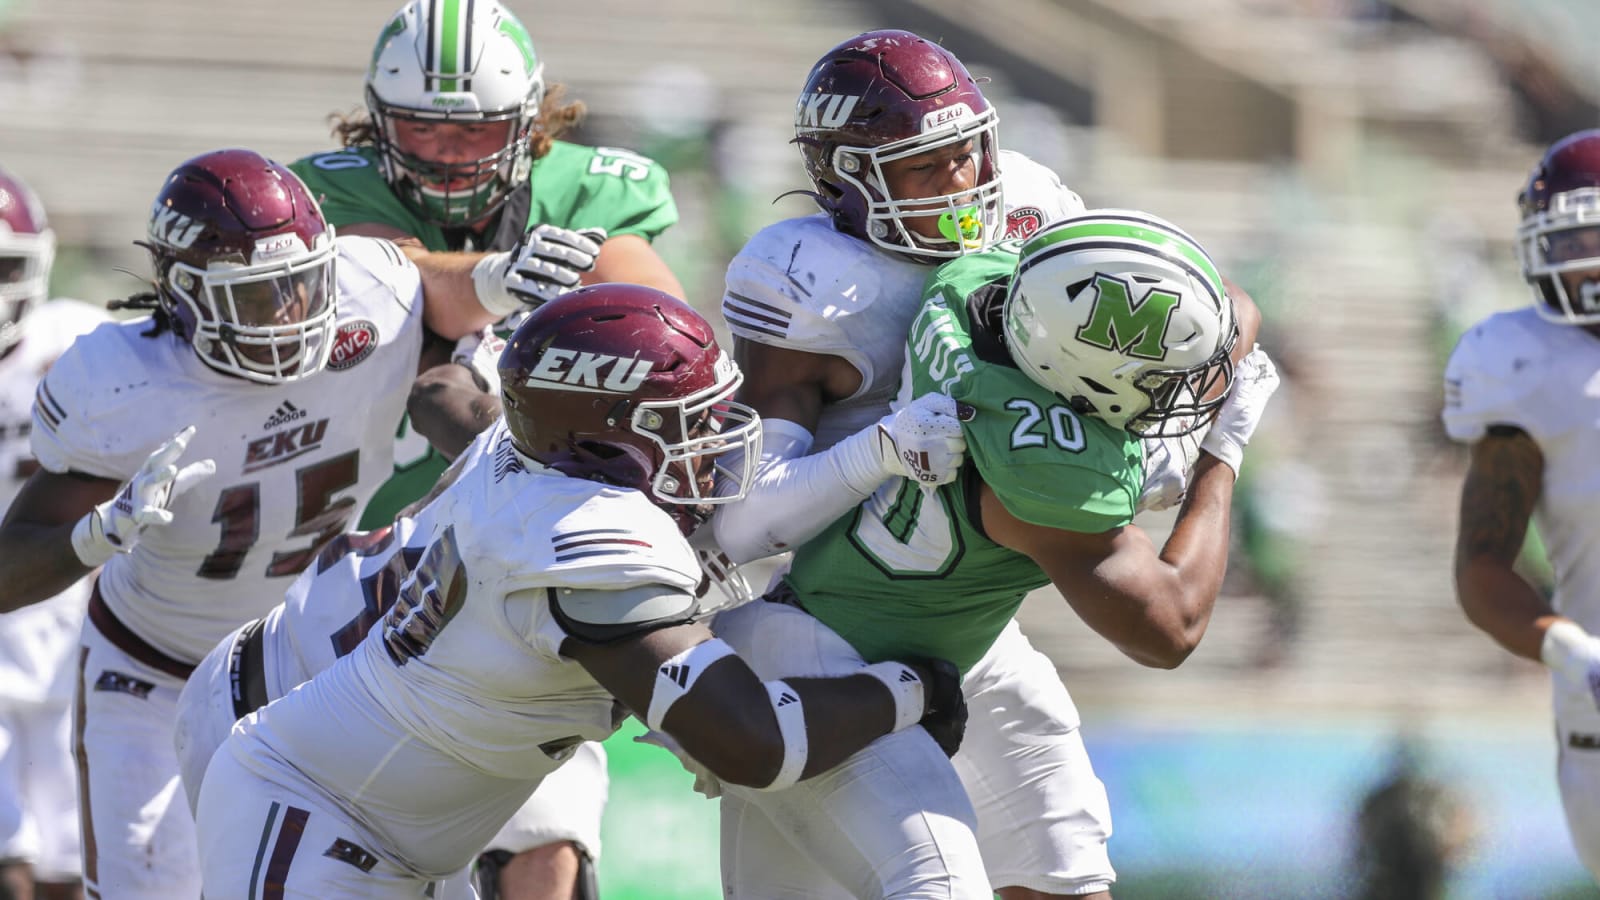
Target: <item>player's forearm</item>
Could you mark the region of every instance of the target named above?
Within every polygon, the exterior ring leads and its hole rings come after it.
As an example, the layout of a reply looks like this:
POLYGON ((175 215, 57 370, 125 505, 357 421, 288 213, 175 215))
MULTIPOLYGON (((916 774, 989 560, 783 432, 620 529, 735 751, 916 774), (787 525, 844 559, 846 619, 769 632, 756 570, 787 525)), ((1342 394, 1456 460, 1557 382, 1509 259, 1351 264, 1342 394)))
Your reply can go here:
POLYGON ((1455 574, 1457 598, 1468 620, 1513 654, 1536 661, 1541 659, 1541 643, 1546 629, 1560 618, 1540 593, 1514 570, 1509 562, 1484 555, 1456 561, 1455 574))
POLYGON ((483 307, 478 298, 473 279, 473 266, 485 255, 480 253, 449 253, 429 252, 416 247, 402 247, 420 272, 425 304, 424 320, 430 330, 441 337, 455 340, 494 322, 498 317, 483 307))
POLYGON ((92 571, 80 561, 72 545, 71 537, 75 522, 57 526, 44 526, 15 522, 0 528, 0 581, 0 613, 9 612, 54 597, 92 571))
POLYGON ((762 462, 743 500, 720 508, 713 523, 719 547, 738 565, 790 550, 819 533, 866 498, 888 476, 877 473, 852 480, 846 474, 871 469, 869 464, 854 460, 865 455, 861 435, 849 437, 825 451, 807 456, 812 436, 801 427, 781 420, 766 420, 762 462), (860 481, 871 481, 871 487, 864 489, 860 481))
POLYGON ((1174 569, 1178 590, 1177 600, 1169 612, 1180 635, 1184 658, 1197 646, 1207 626, 1220 590, 1227 564, 1234 472, 1229 466, 1209 454, 1201 454, 1194 468, 1189 489, 1172 532, 1160 553, 1160 558, 1174 569))

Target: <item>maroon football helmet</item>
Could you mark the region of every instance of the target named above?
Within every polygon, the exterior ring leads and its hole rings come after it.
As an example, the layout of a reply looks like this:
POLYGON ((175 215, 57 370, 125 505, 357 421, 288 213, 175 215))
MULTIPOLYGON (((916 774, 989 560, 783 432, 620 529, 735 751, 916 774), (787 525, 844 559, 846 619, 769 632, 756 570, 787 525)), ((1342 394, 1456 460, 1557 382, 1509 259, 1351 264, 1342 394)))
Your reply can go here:
POLYGON ((1545 318, 1559 322, 1584 325, 1600 323, 1600 129, 1577 132, 1554 143, 1538 163, 1518 198, 1522 219, 1517 236, 1517 248, 1525 278, 1533 289, 1536 309, 1545 318), (1592 272, 1579 287, 1578 296, 1572 296, 1561 275, 1574 272, 1592 272))
POLYGON ((687 304, 661 291, 638 285, 608 283, 577 289, 532 311, 511 336, 498 364, 506 424, 520 453, 569 475, 641 490, 675 518, 686 535, 704 519, 708 506, 742 499, 760 456, 760 423, 754 409, 730 399, 743 378, 734 361, 719 348, 711 325, 687 304), (723 477, 719 496, 709 482, 713 471, 723 477))
POLYGON ((248 149, 222 149, 190 159, 171 172, 152 207, 145 246, 151 253, 161 303, 181 335, 191 341, 202 360, 219 371, 261 383, 286 383, 321 372, 330 354, 336 309, 334 234, 305 185, 290 170, 248 149))
POLYGON ((907 31, 888 30, 863 33, 829 50, 813 68, 796 104, 795 133, 818 203, 840 231, 918 261, 952 257, 984 249, 1003 237, 1002 204, 997 157, 997 115, 961 62, 947 50, 907 31), (893 198, 887 193, 882 164, 973 140, 978 182, 968 192, 925 198, 893 198), (929 239, 911 232, 904 219, 931 215, 944 215, 945 240, 929 239))
POLYGON ((13 175, 0 170, 0 354, 14 345, 21 337, 20 322, 30 309, 46 299, 55 245, 54 233, 49 227, 41 204, 27 185, 13 175))

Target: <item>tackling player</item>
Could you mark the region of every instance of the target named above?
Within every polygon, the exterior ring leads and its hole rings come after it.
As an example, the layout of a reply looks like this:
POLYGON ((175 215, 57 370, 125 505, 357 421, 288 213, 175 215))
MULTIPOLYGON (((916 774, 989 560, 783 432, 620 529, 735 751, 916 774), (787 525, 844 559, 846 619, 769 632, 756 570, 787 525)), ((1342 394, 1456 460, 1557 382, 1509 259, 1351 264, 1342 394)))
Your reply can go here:
MULTIPOLYGON (((70 710, 74 677, 73 654, 88 598, 89 582, 81 579, 52 599, 0 616, 0 895, 26 900, 36 893, 49 900, 81 897, 77 797, 70 745, 70 710)), ((45 303, 56 241, 41 205, 29 187, 10 173, 0 172, 0 510, 5 510, 37 464, 29 448, 33 396, 45 372, 77 338, 110 318, 97 306, 66 300, 45 303)))
POLYGON ((1593 387, 1600 356, 1600 129, 1565 136, 1547 149, 1519 195, 1518 257, 1535 302, 1529 307, 1491 315, 1465 332, 1446 366, 1443 420, 1450 437, 1471 446, 1470 464, 1462 488, 1454 568, 1457 597, 1468 619, 1513 654, 1541 661, 1550 668, 1559 753, 1556 773, 1568 826, 1581 862, 1600 879, 1600 589, 1600 568, 1589 470, 1600 443, 1594 428, 1600 409, 1593 387), (1548 600, 1517 573, 1514 566, 1531 522, 1537 523, 1556 576, 1554 595, 1548 600))
POLYGON ((449 338, 469 334, 495 317, 476 302, 424 302, 420 271, 388 240, 334 236, 309 192, 292 172, 250 150, 226 149, 197 156, 172 170, 152 205, 146 240, 154 272, 153 291, 127 301, 152 316, 103 325, 77 341, 49 371, 36 392, 31 445, 43 468, 29 477, 0 527, 0 609, 11 610, 49 597, 103 564, 90 599, 77 670, 75 753, 80 778, 85 890, 107 898, 169 898, 200 893, 193 819, 180 799, 172 733, 177 697, 192 668, 230 630, 276 606, 289 582, 351 518, 392 469, 393 431, 418 368, 424 328, 449 338))
MULTIPOLYGON (((918 723, 958 740, 961 696, 949 663, 866 665, 841 678, 762 681, 696 619, 700 567, 686 539, 711 504, 736 500, 740 491, 714 497, 713 466, 755 464, 760 440, 759 419, 732 397, 740 371, 718 348, 710 324, 680 300, 646 287, 609 284, 585 288, 535 310, 514 333, 499 365, 506 407, 502 418, 463 455, 459 476, 421 511, 404 542, 405 522, 377 545, 358 549, 369 564, 335 564, 312 578, 308 591, 355 591, 376 605, 392 591, 397 599, 353 651, 291 693, 243 719, 211 761, 198 801, 207 898, 254 897, 262 885, 318 897, 414 897, 470 862, 494 831, 579 743, 608 736, 628 710, 674 738, 724 780, 772 790, 818 775, 879 736, 918 723)), ((724 473, 733 485, 749 477, 743 469, 724 473)))
MULTIPOLYGON (((782 584, 761 601, 719 615, 716 630, 766 678, 787 672, 829 672, 885 657, 928 654, 950 659, 969 673, 1004 632, 1028 591, 1053 583, 1085 623, 1141 664, 1169 668, 1180 664, 1203 636, 1226 566, 1230 496, 1242 451, 1278 379, 1260 350, 1245 356, 1234 380, 1235 311, 1214 265, 1194 241, 1170 224, 1137 211, 1097 210, 1051 224, 1030 238, 946 263, 929 283, 928 300, 911 327, 901 399, 937 389, 976 411, 963 425, 969 462, 952 482, 933 490, 901 478, 885 483, 855 511, 800 548, 782 584), (1159 551, 1132 520, 1145 486, 1144 439, 1190 435, 1214 414, 1171 537, 1159 551)), ((972 776, 959 777, 933 743, 913 731, 881 740, 820 779, 780 792, 728 791, 743 828, 724 869, 732 896, 766 883, 774 896, 829 896, 841 886, 853 896, 915 896, 932 884, 957 897, 986 897, 991 883, 1016 886, 1015 870, 985 870, 990 848, 977 857, 983 821, 964 805, 972 776)), ((1029 828, 1062 835, 1089 826, 1083 841, 1055 851, 1074 862, 1103 847, 1094 819, 1048 796, 1010 802, 1056 807, 1044 821, 1003 820, 1021 838, 1029 828)), ((1004 756, 1005 739, 969 734, 956 759, 973 750, 1004 756)), ((1048 788, 1050 783, 1024 780, 1007 786, 1017 793, 1048 788)), ((1094 780, 1084 758, 1077 777, 1094 780)))
MULTIPOLYGON (((337 118, 335 133, 343 148, 306 157, 290 165, 322 199, 324 214, 343 233, 393 238, 415 257, 456 274, 453 290, 470 291, 505 315, 548 300, 584 281, 643 283, 682 298, 682 288, 650 243, 678 219, 665 170, 650 159, 621 148, 584 146, 562 139, 583 117, 583 104, 566 101, 562 84, 546 84, 543 64, 524 25, 504 6, 491 0, 413 1, 390 16, 378 36, 365 80, 366 115, 337 118)), ((556 775, 543 781, 537 797, 495 839, 483 857, 479 888, 488 900, 565 900, 573 884, 581 897, 592 897, 608 785, 604 748, 588 743, 556 775)), ((499 414, 499 397, 468 364, 485 343, 497 347, 513 323, 501 323, 499 334, 473 334, 456 346, 433 344, 396 438, 395 471, 362 512, 359 528, 380 529, 431 488, 452 457, 499 414)))
MULTIPOLYGON (((1017 153, 997 149, 995 112, 963 65, 947 50, 905 31, 877 31, 856 36, 827 51, 813 68, 795 107, 796 135, 821 213, 772 224, 751 239, 729 267, 723 309, 747 380, 740 396, 762 413, 767 432, 761 469, 746 501, 721 509, 714 523, 720 545, 738 563, 797 547, 904 470, 899 459, 927 460, 917 477, 933 484, 949 479, 960 464, 961 430, 950 399, 925 395, 887 419, 905 357, 905 338, 934 264, 990 247, 1003 237, 1028 237, 1044 224, 1082 210, 1082 201, 1050 171, 1017 153)), ((1053 895, 1096 896, 1116 878, 1104 846, 1112 828, 1105 794, 1083 747, 1077 710, 1053 666, 1012 623, 963 682, 974 712, 966 748, 955 760, 977 809, 985 861, 1007 900, 1053 895)), ((1144 508, 1161 508, 1179 499, 1199 442, 1192 437, 1146 441, 1144 508)), ((737 803, 723 803, 724 830, 736 832, 737 803)))

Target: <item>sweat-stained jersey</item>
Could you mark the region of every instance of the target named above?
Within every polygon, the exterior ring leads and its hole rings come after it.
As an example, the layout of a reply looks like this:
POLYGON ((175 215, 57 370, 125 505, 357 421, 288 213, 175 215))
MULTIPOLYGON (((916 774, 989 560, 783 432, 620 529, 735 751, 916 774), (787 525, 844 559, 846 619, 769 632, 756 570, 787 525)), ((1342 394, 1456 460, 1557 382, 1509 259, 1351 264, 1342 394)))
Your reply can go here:
POLYGON ((969 462, 955 481, 928 493, 906 479, 892 479, 854 511, 797 550, 787 581, 808 611, 853 644, 868 661, 923 655, 949 659, 965 671, 978 661, 1017 610, 1027 592, 1050 582, 1033 560, 989 540, 976 523, 980 484, 987 484, 1011 514, 1035 525, 1096 534, 1132 522, 1144 479, 1142 449, 1135 437, 1098 419, 1075 414, 1058 396, 1036 384, 1012 364, 998 340, 999 303, 1016 263, 1016 241, 995 250, 946 262, 929 282, 926 303, 911 326, 903 398, 939 390, 977 409, 976 417, 963 424, 969 462))
MULTIPOLYGON (((382 176, 380 155, 370 146, 313 154, 289 165, 319 200, 326 219, 336 228, 361 222, 390 225, 419 239, 430 250, 509 250, 533 225, 546 224, 573 229, 600 227, 611 237, 635 234, 650 242, 678 220, 665 169, 639 154, 619 148, 593 147, 556 141, 547 155, 532 164, 529 185, 512 193, 486 243, 465 229, 445 229, 424 220, 396 196, 382 176)), ((425 494, 449 462, 411 430, 407 418, 396 433, 395 472, 363 511, 359 527, 367 531, 390 523, 401 508, 425 494)))
MULTIPOLYGON (((284 697, 241 721, 223 750, 261 777, 338 799, 339 806, 364 833, 351 838, 422 878, 438 879, 467 865, 547 775, 583 740, 602 740, 614 732, 625 709, 578 664, 559 654, 567 635, 553 616, 548 595, 566 588, 608 592, 655 584, 692 595, 701 578, 696 556, 671 519, 641 493, 555 473, 515 452, 502 419, 466 451, 477 454, 452 485, 418 514, 408 540, 394 542, 361 565, 374 580, 361 586, 376 591, 381 571, 398 577, 396 602, 353 651, 284 697)), ((312 602, 323 587, 312 581, 312 602)))
MULTIPOLYGON (((849 361, 862 375, 862 385, 853 396, 823 406, 810 453, 819 452, 881 418, 896 395, 909 325, 922 303, 923 287, 936 267, 907 260, 835 230, 827 215, 821 213, 777 222, 754 235, 730 264, 721 309, 732 333, 741 339, 809 353, 837 355, 849 361)), ((1002 150, 999 159, 1009 238, 1025 238, 1049 222, 1084 210, 1083 201, 1047 168, 1018 153, 1002 150)))
MULTIPOLYGON (((1543 485, 1532 516, 1556 577, 1553 607, 1592 634, 1600 634, 1600 528, 1595 528, 1596 503, 1600 498, 1600 481, 1596 481, 1594 463, 1600 453, 1600 341, 1585 328, 1545 321, 1532 306, 1493 315, 1470 328, 1461 338, 1445 370, 1444 424, 1452 439, 1466 444, 1477 443, 1492 425, 1511 425, 1527 433, 1538 446, 1544 461, 1543 485)), ((1593 718, 1596 704, 1590 693, 1556 678, 1556 711, 1593 718)))
MULTIPOLYGON (((38 383, 60 355, 78 338, 111 318, 102 308, 71 300, 58 300, 37 306, 20 321, 21 338, 8 355, 0 356, 0 516, 7 510, 28 477, 39 466, 30 449, 31 409, 38 383)), ((47 700, 69 702, 72 692, 71 667, 65 664, 77 644, 77 625, 81 622, 88 596, 87 578, 50 599, 0 616, 0 709, 15 703, 37 704, 47 700)))
POLYGON ((172 501, 173 523, 146 529, 131 552, 114 555, 103 567, 98 584, 110 611, 145 642, 178 661, 194 664, 240 623, 259 617, 281 601, 285 589, 322 544, 344 530, 393 468, 393 439, 420 358, 423 330, 420 276, 416 268, 388 240, 338 238, 336 341, 328 367, 309 379, 269 386, 225 375, 205 365, 189 343, 169 332, 147 337, 152 322, 146 318, 105 324, 81 338, 52 367, 38 389, 33 411, 32 447, 43 468, 56 473, 74 471, 125 483, 154 451, 189 423, 197 429, 179 465, 211 457, 218 470, 172 501))

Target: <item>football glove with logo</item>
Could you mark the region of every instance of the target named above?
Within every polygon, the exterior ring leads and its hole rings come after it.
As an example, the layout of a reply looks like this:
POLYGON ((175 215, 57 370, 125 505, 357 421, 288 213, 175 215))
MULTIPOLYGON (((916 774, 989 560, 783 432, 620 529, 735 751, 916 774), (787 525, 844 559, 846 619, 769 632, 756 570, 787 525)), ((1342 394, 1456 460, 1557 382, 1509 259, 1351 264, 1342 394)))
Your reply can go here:
POLYGON ((1244 450, 1253 433, 1268 402, 1280 383, 1275 365, 1263 350, 1257 345, 1239 362, 1229 396, 1218 410, 1214 421, 1199 447, 1227 464, 1237 473, 1240 467, 1244 450))
POLYGON ((918 397, 905 407, 890 414, 878 423, 879 450, 887 475, 907 477, 925 486, 936 486, 953 480, 963 461, 966 445, 960 422, 972 419, 973 410, 942 394, 930 393, 918 397))
POLYGON ((112 499, 96 507, 79 521, 72 531, 72 545, 80 560, 91 568, 101 565, 117 553, 126 553, 132 550, 146 526, 170 524, 174 515, 168 510, 174 499, 196 483, 214 474, 216 467, 212 459, 201 460, 178 468, 175 463, 183 454, 196 429, 190 425, 154 451, 135 474, 112 499))
POLYGON ((540 224, 529 229, 518 244, 509 251, 488 254, 474 266, 472 276, 479 301, 486 309, 502 318, 523 308, 535 308, 579 286, 581 273, 592 271, 606 237, 605 229, 593 228, 573 230, 547 224, 540 224))

